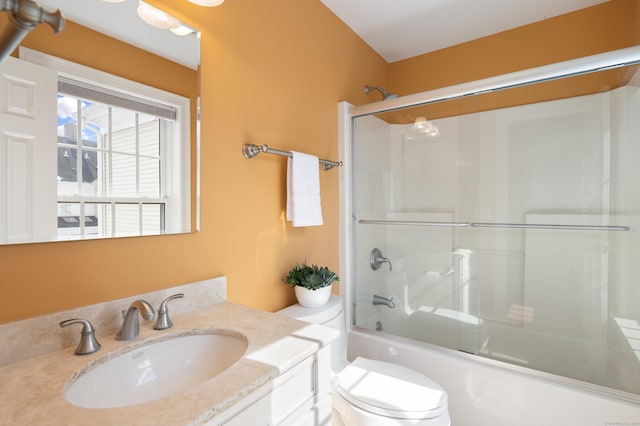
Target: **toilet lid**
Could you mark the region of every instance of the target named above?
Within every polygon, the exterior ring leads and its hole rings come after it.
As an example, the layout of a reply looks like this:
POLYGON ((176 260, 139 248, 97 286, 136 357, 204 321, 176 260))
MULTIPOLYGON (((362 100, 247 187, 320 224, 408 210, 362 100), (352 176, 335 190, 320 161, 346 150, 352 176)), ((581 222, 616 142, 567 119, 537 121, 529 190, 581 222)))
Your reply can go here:
POLYGON ((342 312, 342 299, 339 295, 332 294, 328 302, 324 306, 317 308, 309 308, 296 304, 283 309, 277 312, 277 314, 307 322, 317 324, 323 324, 331 320, 337 316, 342 312))
POLYGON ((358 357, 337 376, 335 386, 336 392, 350 403, 362 409, 382 416, 406 419, 424 419, 438 417, 445 413, 448 407, 447 394, 443 388, 427 377, 415 371, 405 367, 389 363, 358 357))

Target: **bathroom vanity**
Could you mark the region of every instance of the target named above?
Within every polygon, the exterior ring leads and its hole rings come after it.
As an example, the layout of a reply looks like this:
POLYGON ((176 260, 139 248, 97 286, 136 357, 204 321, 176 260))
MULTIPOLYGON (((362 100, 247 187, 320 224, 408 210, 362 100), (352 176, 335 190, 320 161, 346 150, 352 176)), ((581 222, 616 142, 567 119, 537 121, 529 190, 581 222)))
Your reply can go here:
MULTIPOLYGON (((7 424, 23 424, 106 425, 120 424, 153 425, 163 424, 180 425, 219 425, 316 424, 331 416, 330 389, 330 344, 338 335, 334 330, 302 322, 225 301, 203 308, 173 316, 173 328, 161 331, 153 330, 151 322, 142 325, 138 339, 118 342, 113 335, 100 336, 101 350, 92 354, 80 356, 74 354, 73 346, 0 367, 0 419, 7 424), (132 405, 98 409, 80 407, 69 402, 65 396, 66 390, 82 375, 122 354, 130 353, 135 356, 145 348, 158 342, 165 342, 195 334, 227 334, 246 339, 246 352, 234 363, 209 379, 188 389, 156 399, 132 405)), ((57 323, 50 322, 51 333, 58 333, 57 323)))

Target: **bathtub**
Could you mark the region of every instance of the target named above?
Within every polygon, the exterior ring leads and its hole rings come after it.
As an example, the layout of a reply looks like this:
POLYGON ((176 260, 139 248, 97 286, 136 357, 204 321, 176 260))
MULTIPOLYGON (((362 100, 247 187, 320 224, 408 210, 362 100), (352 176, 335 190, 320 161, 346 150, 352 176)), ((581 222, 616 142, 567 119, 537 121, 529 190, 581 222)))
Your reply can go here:
POLYGON ((436 381, 448 391, 449 407, 453 426, 587 426, 640 425, 640 405, 617 398, 606 388, 602 387, 597 393, 587 389, 581 382, 531 370, 487 359, 481 359, 477 356, 387 334, 354 327, 348 333, 348 355, 349 361, 359 356, 396 363, 417 370, 436 381))
POLYGON ((487 347, 489 339, 486 322, 480 318, 451 309, 422 306, 409 315, 399 309, 377 309, 365 323, 360 325, 369 330, 380 329, 390 334, 430 343, 447 348, 452 348, 470 353, 477 354, 487 347))

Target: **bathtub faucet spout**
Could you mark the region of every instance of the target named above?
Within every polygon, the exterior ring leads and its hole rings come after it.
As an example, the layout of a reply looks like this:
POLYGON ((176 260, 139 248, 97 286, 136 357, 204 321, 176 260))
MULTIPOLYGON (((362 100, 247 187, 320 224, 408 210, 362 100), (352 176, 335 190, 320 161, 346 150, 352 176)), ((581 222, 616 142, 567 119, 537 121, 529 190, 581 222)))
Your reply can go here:
POLYGON ((377 295, 373 295, 373 305, 385 305, 390 308, 395 308, 395 303, 393 299, 393 297, 389 298, 377 295))

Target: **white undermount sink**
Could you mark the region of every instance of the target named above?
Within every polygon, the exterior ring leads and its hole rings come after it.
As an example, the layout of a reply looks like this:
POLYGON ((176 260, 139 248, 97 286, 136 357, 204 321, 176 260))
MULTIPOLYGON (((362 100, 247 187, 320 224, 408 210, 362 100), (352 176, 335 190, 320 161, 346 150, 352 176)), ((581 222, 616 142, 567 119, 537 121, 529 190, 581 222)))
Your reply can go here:
POLYGON ((178 392, 185 391, 213 377, 229 367, 242 357, 248 346, 247 339, 239 333, 226 331, 207 334, 184 335, 142 346, 91 367, 68 386, 65 392, 65 399, 74 405, 86 408, 111 408, 129 406, 158 399, 178 392))

